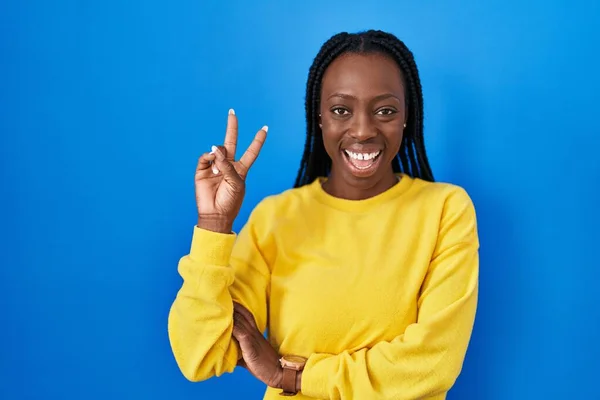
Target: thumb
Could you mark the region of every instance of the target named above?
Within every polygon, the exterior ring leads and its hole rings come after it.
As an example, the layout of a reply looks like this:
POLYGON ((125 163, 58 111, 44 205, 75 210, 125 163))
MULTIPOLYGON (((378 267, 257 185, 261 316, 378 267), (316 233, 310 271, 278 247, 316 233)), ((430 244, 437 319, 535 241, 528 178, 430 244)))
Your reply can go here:
POLYGON ((215 159, 213 168, 213 172, 217 174, 222 171, 224 179, 229 183, 236 184, 241 180, 235 169, 229 160, 226 159, 226 155, 224 153, 224 149, 216 146, 212 146, 211 151, 212 154, 215 154, 215 159), (216 166, 217 170, 214 169, 214 166, 216 166))

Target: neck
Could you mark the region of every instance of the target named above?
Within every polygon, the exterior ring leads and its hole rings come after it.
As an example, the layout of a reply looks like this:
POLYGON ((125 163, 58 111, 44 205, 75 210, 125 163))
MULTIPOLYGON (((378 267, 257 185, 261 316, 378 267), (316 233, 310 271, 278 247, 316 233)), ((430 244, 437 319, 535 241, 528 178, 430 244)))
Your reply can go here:
POLYGON ((382 178, 376 181, 368 179, 359 179, 352 177, 348 179, 336 173, 335 169, 333 169, 328 179, 322 184, 323 190, 334 197, 351 200, 362 200, 376 196, 388 190, 396 184, 399 180, 392 170, 382 178))

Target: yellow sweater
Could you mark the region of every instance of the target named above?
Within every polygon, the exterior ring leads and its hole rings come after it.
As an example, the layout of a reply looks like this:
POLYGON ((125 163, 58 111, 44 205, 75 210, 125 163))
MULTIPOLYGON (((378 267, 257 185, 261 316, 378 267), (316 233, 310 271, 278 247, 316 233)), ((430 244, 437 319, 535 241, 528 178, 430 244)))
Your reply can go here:
MULTIPOLYGON (((332 197, 323 190, 319 181, 266 198, 259 203, 238 235, 213 233, 194 227, 190 253, 181 259, 178 268, 183 284, 171 308, 168 325, 172 349, 182 373, 188 380, 199 381, 234 371, 239 349, 232 337, 232 301, 239 302, 252 312, 261 330, 268 329, 268 339, 279 353, 308 357, 302 380, 302 392, 295 399, 444 399, 461 370, 475 317, 478 291, 478 238, 475 212, 471 199, 463 189, 451 184, 427 182, 402 175, 400 182, 386 192, 366 200, 356 201, 332 197)), ((267 388, 264 399, 281 399, 278 389, 267 388)))

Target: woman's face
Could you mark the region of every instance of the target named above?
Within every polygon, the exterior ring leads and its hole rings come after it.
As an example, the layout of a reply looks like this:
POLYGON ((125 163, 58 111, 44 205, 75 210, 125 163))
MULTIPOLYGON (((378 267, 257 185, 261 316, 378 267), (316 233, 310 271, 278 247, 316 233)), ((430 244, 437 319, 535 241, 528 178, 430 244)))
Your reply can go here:
POLYGON ((321 117, 320 121, 325 149, 332 160, 332 167, 330 181, 364 190, 387 185, 396 181, 391 164, 398 152, 402 141, 404 125, 406 120, 405 91, 401 71, 392 59, 382 54, 359 54, 349 53, 341 56, 332 62, 325 72, 322 82, 320 110, 321 117))

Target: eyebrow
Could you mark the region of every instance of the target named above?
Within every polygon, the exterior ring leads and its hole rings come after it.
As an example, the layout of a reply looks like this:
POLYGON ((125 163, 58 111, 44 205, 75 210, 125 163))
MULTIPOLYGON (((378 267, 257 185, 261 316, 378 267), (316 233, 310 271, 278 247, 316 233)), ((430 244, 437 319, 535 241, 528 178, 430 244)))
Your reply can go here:
MULTIPOLYGON (((357 100, 357 97, 349 94, 336 92, 329 96, 327 99, 328 100, 334 97, 338 97, 351 100, 357 100)), ((378 101, 383 100, 389 98, 394 98, 400 101, 400 99, 395 95, 391 93, 384 93, 373 98, 374 101, 378 101)))

